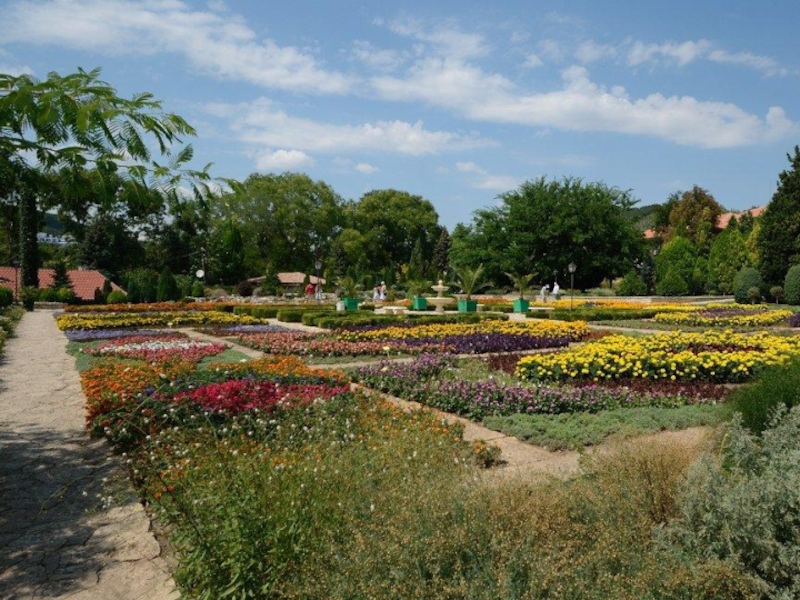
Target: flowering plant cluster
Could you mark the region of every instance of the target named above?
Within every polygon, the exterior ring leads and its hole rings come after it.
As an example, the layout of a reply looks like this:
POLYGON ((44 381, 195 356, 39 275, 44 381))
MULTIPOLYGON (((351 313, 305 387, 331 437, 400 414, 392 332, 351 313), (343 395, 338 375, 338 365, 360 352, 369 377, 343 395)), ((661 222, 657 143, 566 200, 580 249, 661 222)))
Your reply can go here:
POLYGON ((242 334, 253 333, 271 333, 288 332, 292 330, 282 326, 270 324, 238 324, 234 325, 215 326, 198 328, 199 332, 218 337, 235 337, 242 334))
POLYGON ((328 400, 336 395, 349 392, 349 385, 334 386, 319 384, 293 384, 284 386, 269 380, 240 379, 204 385, 192 391, 176 394, 173 399, 178 402, 187 400, 196 404, 205 410, 222 411, 237 413, 248 410, 260 409, 268 414, 280 407, 306 405, 318 400, 328 400))
POLYGON ((451 339, 457 336, 499 334, 547 338, 560 338, 567 337, 571 340, 578 341, 589 332, 586 323, 580 321, 570 322, 547 320, 514 321, 495 319, 488 319, 475 323, 454 323, 400 326, 355 328, 340 332, 341 339, 364 340, 451 339))
POLYGON ((716 308, 688 313, 660 313, 655 315, 654 320, 658 322, 682 325, 706 327, 764 327, 774 325, 785 321, 794 314, 788 310, 766 310, 758 308, 726 308, 716 308))
POLYGON ((94 348, 88 347, 83 349, 84 353, 96 356, 115 356, 123 358, 135 358, 144 360, 148 362, 163 362, 178 359, 191 362, 197 362, 206 357, 216 355, 226 350, 228 346, 222 343, 182 339, 178 338, 162 339, 135 338, 104 343, 94 348))
POLYGON ((679 380, 688 381, 697 380, 721 383, 735 383, 748 380, 755 373, 767 366, 785 362, 791 356, 800 354, 800 338, 770 335, 763 332, 751 335, 736 334, 730 331, 707 331, 703 333, 674 332, 637 338, 621 335, 615 335, 571 349, 554 353, 526 356, 519 360, 516 373, 520 378, 535 381, 565 381, 586 379, 595 381, 634 378, 679 380))
POLYGON ((365 385, 405 399, 477 420, 490 416, 502 416, 521 413, 530 414, 555 414, 569 412, 594 412, 625 407, 644 406, 672 407, 686 404, 707 402, 721 397, 725 391, 719 387, 707 389, 673 388, 634 389, 620 385, 616 386, 596 385, 547 387, 526 385, 509 385, 496 380, 471 381, 458 376, 457 365, 453 358, 424 356, 411 363, 403 364, 384 363, 358 369, 356 378, 365 385))
POLYGON ((788 321, 788 325, 791 327, 800 327, 800 313, 795 313, 790 317, 788 321))
POLYGON ((237 315, 230 313, 214 311, 175 310, 177 311, 147 312, 135 313, 131 312, 87 313, 64 313, 56 316, 57 326, 62 330, 86 330, 116 328, 160 327, 173 327, 199 325, 217 325, 252 324, 261 323, 259 319, 246 315, 237 315))
POLYGON ((69 313, 104 312, 158 312, 181 311, 191 310, 194 311, 221 311, 225 310, 229 307, 236 306, 236 303, 224 302, 152 302, 154 303, 118 304, 67 305, 64 310, 69 313))
POLYGON ((539 321, 512 323, 507 321, 488 321, 480 324, 462 324, 377 327, 343 330, 330 333, 285 332, 261 334, 243 334, 238 337, 242 344, 273 354, 289 354, 305 356, 377 356, 389 354, 403 354, 416 355, 428 353, 476 354, 563 347, 588 332, 584 323, 565 323, 554 321, 539 321))
POLYGON ((123 338, 131 338, 146 337, 150 339, 175 339, 186 336, 179 332, 169 330, 141 329, 98 329, 96 330, 69 330, 65 332, 67 339, 72 342, 85 342, 123 338))

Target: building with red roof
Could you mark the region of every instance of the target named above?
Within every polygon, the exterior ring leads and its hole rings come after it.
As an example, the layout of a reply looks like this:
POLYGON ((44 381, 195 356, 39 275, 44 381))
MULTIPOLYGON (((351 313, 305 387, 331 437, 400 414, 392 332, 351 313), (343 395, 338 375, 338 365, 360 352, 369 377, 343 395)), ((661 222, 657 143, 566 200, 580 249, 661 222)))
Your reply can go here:
MULTIPOLYGON (((82 300, 91 301, 95 298, 95 290, 102 290, 107 279, 102 273, 96 270, 83 270, 79 269, 66 271, 72 284, 72 288, 76 296, 82 300)), ((19 279, 21 272, 19 268, 8 266, 0 266, 0 285, 7 287, 13 291, 16 299, 22 286, 19 279)), ((44 269, 38 270, 39 288, 44 289, 51 287, 53 283, 55 273, 54 269, 44 269)), ((120 290, 122 289, 111 281, 112 290, 120 290)))

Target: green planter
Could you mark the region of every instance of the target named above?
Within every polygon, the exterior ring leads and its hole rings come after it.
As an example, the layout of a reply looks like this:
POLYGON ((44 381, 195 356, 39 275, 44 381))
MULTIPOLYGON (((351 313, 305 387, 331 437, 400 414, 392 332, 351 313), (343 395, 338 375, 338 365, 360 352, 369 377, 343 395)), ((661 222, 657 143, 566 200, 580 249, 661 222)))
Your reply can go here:
POLYGON ((477 301, 475 300, 458 299, 457 306, 459 312, 477 312, 477 301))
POLYGON ((513 309, 515 313, 526 313, 528 310, 530 305, 530 301, 521 298, 513 299, 513 309))
POLYGON ((346 311, 354 311, 358 310, 358 306, 359 302, 357 298, 352 298, 346 297, 342 299, 346 311))
POLYGON ((423 297, 416 296, 412 298, 412 310, 422 311, 427 310, 427 298, 423 297))

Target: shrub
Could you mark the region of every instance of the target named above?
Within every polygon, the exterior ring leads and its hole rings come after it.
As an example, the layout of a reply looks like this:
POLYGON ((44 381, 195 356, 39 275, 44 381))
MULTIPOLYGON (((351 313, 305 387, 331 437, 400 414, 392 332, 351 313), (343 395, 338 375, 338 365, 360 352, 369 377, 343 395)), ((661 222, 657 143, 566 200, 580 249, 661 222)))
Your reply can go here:
POLYGON ((647 294, 647 284, 635 270, 632 270, 628 272, 620 283, 617 293, 621 296, 643 296, 647 294))
POLYGON ((236 289, 238 295, 244 297, 252 297, 254 289, 254 284, 248 280, 242 280, 237 284, 236 289))
POLYGON ((742 414, 742 422, 745 427, 755 432, 760 432, 765 430, 776 409, 780 404, 789 407, 800 405, 800 359, 795 358, 785 365, 772 367, 764 371, 758 379, 751 384, 735 390, 728 401, 731 410, 742 414))
POLYGON ((102 304, 106 303, 106 296, 100 288, 95 288, 93 295, 93 300, 94 304, 102 304))
POLYGON ((790 267, 786 275, 784 283, 784 292, 786 303, 793 305, 800 305, 800 264, 790 267))
POLYGON ((788 323, 790 327, 800 327, 800 313, 796 313, 789 318, 789 323, 788 323))
POLYGON ((750 294, 750 290, 753 286, 759 290, 763 284, 761 276, 755 268, 751 267, 744 267, 735 275, 733 283, 733 292, 736 302, 743 303, 748 303, 752 301, 750 294))
POLYGON ((55 290, 56 294, 56 301, 68 304, 74 303, 78 300, 73 290, 69 288, 62 287, 55 290))
POLYGON ((759 598, 780 600, 800 597, 800 531, 797 508, 800 503, 800 462, 796 459, 800 451, 800 409, 795 408, 788 412, 784 410, 776 414, 771 426, 760 438, 747 432, 736 418, 730 432, 722 464, 711 458, 702 459, 690 470, 680 505, 682 517, 675 521, 667 531, 672 540, 692 558, 724 560, 733 570, 754 581, 760 589, 759 598))
POLYGON ((668 296, 676 296, 687 295, 689 291, 689 287, 687 282, 681 275, 677 268, 670 267, 663 278, 657 284, 656 289, 657 295, 668 296))
POLYGON ((173 275, 168 267, 165 266, 158 278, 156 300, 160 302, 177 300, 182 297, 180 291, 173 275))
POLYGON ((772 286, 770 289, 770 295, 776 300, 776 304, 780 302, 784 295, 783 287, 779 286, 772 286))
POLYGON ((196 281, 192 284, 191 291, 191 295, 195 297, 204 297, 205 293, 203 283, 200 281, 196 281))
POLYGON ((109 304, 115 304, 124 303, 128 302, 128 296, 121 290, 113 290, 108 296, 106 302, 109 304))
POLYGON ((5 286, 0 286, 0 308, 4 308, 10 306, 13 302, 14 296, 13 291, 9 288, 5 286))

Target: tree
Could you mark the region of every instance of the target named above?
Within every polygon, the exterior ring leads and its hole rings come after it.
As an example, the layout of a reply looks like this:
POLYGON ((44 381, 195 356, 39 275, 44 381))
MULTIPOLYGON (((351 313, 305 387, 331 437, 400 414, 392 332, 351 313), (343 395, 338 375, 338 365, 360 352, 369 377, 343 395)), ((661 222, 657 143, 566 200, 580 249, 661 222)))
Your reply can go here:
MULTIPOLYGON (((176 204, 180 203, 179 185, 187 180, 198 195, 206 189, 207 171, 194 171, 184 168, 192 156, 191 146, 180 148, 181 137, 194 135, 194 131, 182 117, 163 111, 161 104, 148 93, 138 94, 130 99, 120 98, 114 88, 99 79, 100 70, 80 71, 63 77, 53 72, 42 82, 28 75, 15 76, 0 74, 0 172, 16 172, 9 189, 0 190, 5 197, 23 185, 34 190, 34 199, 19 202, 22 246, 35 245, 35 219, 28 214, 36 211, 36 199, 44 195, 69 197, 76 181, 82 181, 87 168, 96 170, 102 178, 118 176, 147 190, 157 189, 176 204), (151 149, 153 145, 167 161, 166 165, 154 162, 151 149)), ((30 251, 22 251, 20 259, 24 281, 34 281, 37 261, 30 251)))
POLYGON ((751 289, 755 288, 760 299, 760 288, 764 285, 759 271, 752 267, 743 267, 736 275, 733 281, 733 291, 736 302, 743 303, 754 300, 751 289))
POLYGON ((718 220, 723 211, 722 207, 707 190, 695 185, 691 190, 683 193, 673 207, 669 215, 669 227, 666 240, 670 240, 678 236, 686 238, 696 246, 701 254, 707 256, 711 246, 714 231, 718 220))
POLYGON ((648 290, 646 282, 644 280, 635 269, 631 269, 625 276, 621 282, 618 289, 618 295, 623 296, 645 296, 648 290))
POLYGON ((800 305, 800 264, 794 264, 788 270, 784 282, 784 294, 787 304, 794 305, 800 305))
POLYGON ((407 278, 413 280, 424 279, 427 269, 427 263, 424 259, 422 245, 422 240, 418 239, 414 245, 408 265, 407 278))
POLYGON ((86 267, 100 270, 112 276, 116 281, 125 270, 133 268, 142 263, 143 249, 134 236, 127 228, 122 218, 117 217, 107 214, 99 214, 88 223, 83 238, 78 247, 78 254, 81 264, 86 267))
POLYGON ((361 232, 370 243, 368 269, 373 272, 378 272, 387 267, 392 271, 397 270, 401 264, 409 264, 414 246, 419 239, 423 257, 432 257, 435 246, 441 235, 438 216, 431 202, 421 197, 402 191, 391 189, 371 191, 363 195, 348 211, 351 226, 361 232))
POLYGON ((711 248, 708 261, 708 288, 726 293, 732 289, 733 280, 737 272, 744 266, 751 266, 749 253, 745 244, 745 240, 741 234, 735 220, 732 219, 730 226, 717 236, 711 248))
POLYGON ((759 220, 760 230, 756 241, 760 262, 760 271, 765 281, 770 284, 780 284, 789 265, 800 263, 800 147, 794 146, 794 156, 787 155, 791 168, 780 173, 777 189, 759 220))
POLYGON ((181 293, 176 281, 171 271, 165 266, 159 276, 157 286, 156 300, 159 302, 172 301, 180 299, 181 293))
POLYGON ((684 293, 695 293, 703 290, 698 290, 695 280, 695 274, 698 257, 697 248, 688 239, 681 237, 675 237, 664 245, 655 259, 656 292, 660 295, 681 295, 677 293, 664 293, 665 282, 669 276, 668 286, 670 290, 678 290, 681 286, 675 285, 678 279, 684 282, 686 289, 684 293))
POLYGON ((689 285, 677 266, 671 264, 664 275, 658 282, 656 286, 656 294, 664 296, 681 296, 689 293, 689 285))
POLYGON ((439 238, 434 249, 433 261, 433 265, 437 272, 438 273, 443 273, 449 270, 449 255, 451 243, 449 232, 446 227, 442 227, 439 238))
POLYGON ((60 288, 72 290, 73 288, 72 282, 69 277, 66 265, 63 260, 58 260, 53 264, 54 273, 53 282, 50 287, 54 289, 60 289, 60 288))
POLYGON ((245 247, 243 271, 248 274, 263 273, 268 260, 281 271, 304 271, 318 259, 327 260, 333 241, 344 225, 343 200, 329 185, 300 173, 284 173, 279 175, 252 174, 241 184, 212 204, 212 227, 217 233, 233 221, 239 230, 245 247))
POLYGON ((499 195, 500 206, 475 211, 472 226, 458 225, 452 235, 451 261, 456 267, 483 264, 488 278, 496 283, 505 279, 504 272, 537 272, 547 279, 554 273, 566 276, 566 267, 571 261, 578 265, 575 279, 577 288, 596 287, 603 279, 612 279, 627 272, 642 258, 644 241, 641 233, 626 217, 626 212, 635 202, 628 193, 599 183, 583 183, 580 179, 566 178, 560 181, 540 179, 523 183, 518 189, 499 195))

